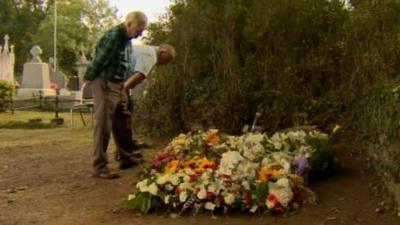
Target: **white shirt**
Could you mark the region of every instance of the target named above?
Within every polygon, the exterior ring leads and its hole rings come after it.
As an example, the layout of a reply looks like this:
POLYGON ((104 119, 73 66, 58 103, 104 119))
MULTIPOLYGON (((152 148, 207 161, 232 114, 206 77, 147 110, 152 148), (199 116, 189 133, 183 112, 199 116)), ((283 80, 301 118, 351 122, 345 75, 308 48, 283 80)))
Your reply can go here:
POLYGON ((158 47, 154 46, 142 45, 133 45, 132 47, 132 51, 130 57, 130 65, 132 74, 136 72, 140 72, 141 73, 146 77, 149 75, 153 67, 156 65, 157 61, 157 51, 158 47))

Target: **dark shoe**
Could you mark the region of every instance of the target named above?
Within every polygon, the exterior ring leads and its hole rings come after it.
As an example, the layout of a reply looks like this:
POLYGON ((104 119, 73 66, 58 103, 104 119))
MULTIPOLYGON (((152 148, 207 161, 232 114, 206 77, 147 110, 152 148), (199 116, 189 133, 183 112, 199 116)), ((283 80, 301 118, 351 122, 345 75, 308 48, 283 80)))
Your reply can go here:
POLYGON ((148 144, 144 143, 139 143, 138 141, 134 140, 133 139, 132 149, 134 150, 138 150, 144 148, 149 148, 150 146, 148 144))
MULTIPOLYGON (((135 151, 131 153, 131 156, 134 158, 140 159, 144 157, 143 156, 139 151, 135 151)), ((121 156, 119 152, 117 150, 114 154, 114 159, 117 161, 121 161, 121 156)))
POLYGON ((128 169, 141 164, 145 162, 144 161, 143 159, 132 158, 131 157, 130 162, 122 162, 120 165, 120 169, 123 170, 128 169))
POLYGON ((104 179, 116 179, 120 177, 117 173, 111 171, 107 171, 105 172, 95 172, 93 173, 93 177, 104 179))
POLYGON ((144 158, 143 157, 143 155, 138 151, 133 151, 135 152, 131 152, 133 153, 131 154, 133 158, 140 159, 144 158))

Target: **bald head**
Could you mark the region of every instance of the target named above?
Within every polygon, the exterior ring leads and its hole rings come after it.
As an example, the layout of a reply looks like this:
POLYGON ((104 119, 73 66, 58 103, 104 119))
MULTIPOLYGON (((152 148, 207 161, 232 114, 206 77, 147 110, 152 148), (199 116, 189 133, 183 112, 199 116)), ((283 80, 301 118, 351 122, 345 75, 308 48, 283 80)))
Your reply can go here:
POLYGON ((128 13, 125 20, 124 24, 129 38, 136 38, 141 36, 143 32, 147 27, 148 20, 146 15, 143 12, 139 11, 133 11, 129 13, 128 13))
POLYGON ((164 65, 169 63, 175 59, 177 54, 175 48, 171 45, 163 43, 159 45, 158 56, 157 65, 164 65))

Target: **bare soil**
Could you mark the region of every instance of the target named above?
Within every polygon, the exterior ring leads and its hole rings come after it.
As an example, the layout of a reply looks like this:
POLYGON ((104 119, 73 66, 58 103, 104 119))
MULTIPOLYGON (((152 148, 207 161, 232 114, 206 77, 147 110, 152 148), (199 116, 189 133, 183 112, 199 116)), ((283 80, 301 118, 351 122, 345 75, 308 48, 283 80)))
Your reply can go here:
MULTIPOLYGON (((91 134, 90 129, 78 129, 60 128, 62 129, 30 130, 0 129, 0 225, 31 225, 35 224, 46 225, 90 225, 105 224, 110 225, 143 224, 151 225, 166 224, 182 225, 191 224, 225 225, 232 224, 297 225, 400 225, 400 220, 392 206, 385 209, 388 202, 383 198, 384 192, 379 189, 379 181, 373 173, 365 171, 363 157, 350 143, 342 143, 338 149, 338 155, 346 167, 346 171, 332 178, 312 184, 312 188, 319 197, 319 203, 315 205, 307 205, 296 215, 286 218, 278 216, 248 215, 230 215, 214 217, 208 214, 191 215, 175 218, 166 213, 141 215, 126 208, 128 194, 132 192, 134 184, 141 170, 139 167, 121 172, 122 178, 114 180, 102 180, 91 177, 91 134), (382 212, 376 212, 377 207, 382 208, 382 212)), ((163 142, 153 143, 154 149, 145 150, 148 159, 163 142)), ((110 161, 113 168, 118 167, 112 156, 113 147, 110 147, 110 161)))

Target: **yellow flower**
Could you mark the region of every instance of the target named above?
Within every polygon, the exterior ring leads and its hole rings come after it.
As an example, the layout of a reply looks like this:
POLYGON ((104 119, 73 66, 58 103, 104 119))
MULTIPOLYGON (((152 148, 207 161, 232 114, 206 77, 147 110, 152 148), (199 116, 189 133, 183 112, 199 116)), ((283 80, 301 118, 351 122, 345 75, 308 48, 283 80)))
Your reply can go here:
POLYGON ((273 168, 267 167, 263 167, 260 172, 259 175, 259 180, 263 182, 267 182, 268 181, 272 178, 277 178, 282 175, 281 174, 279 171, 273 168))
POLYGON ((180 147, 184 147, 188 146, 190 142, 188 138, 185 134, 180 134, 178 137, 172 140, 171 144, 173 148, 180 147))

